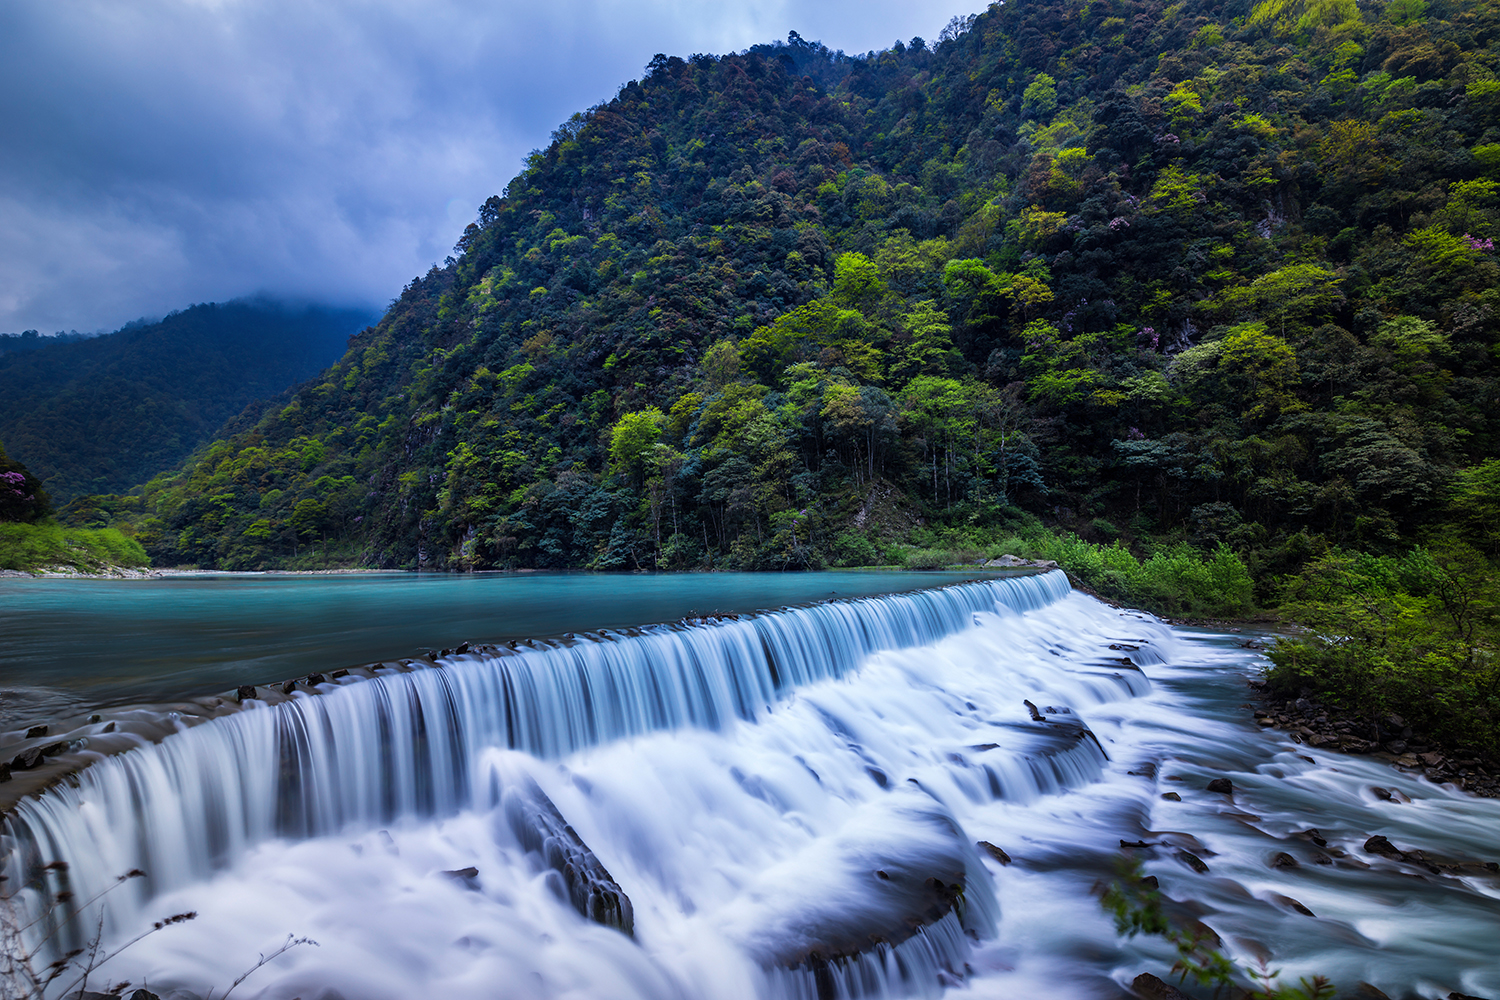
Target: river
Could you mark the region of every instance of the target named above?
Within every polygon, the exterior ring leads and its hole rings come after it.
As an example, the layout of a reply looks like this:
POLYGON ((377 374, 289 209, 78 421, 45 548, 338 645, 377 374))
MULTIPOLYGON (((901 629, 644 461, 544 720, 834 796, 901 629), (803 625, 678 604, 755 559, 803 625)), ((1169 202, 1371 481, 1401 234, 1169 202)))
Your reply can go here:
MULTIPOLYGON (((250 698, 244 709, 105 760, 12 812, 3 829, 9 885, 27 880, 47 860, 67 860, 74 901, 46 910, 56 878, 22 899, 82 944, 101 920, 106 941, 124 942, 166 915, 194 911, 197 918, 153 933, 112 961, 103 979, 145 981, 165 998, 222 989, 290 935, 315 939, 272 960, 234 995, 310 1000, 417 997, 764 998, 831 996, 1118 997, 1142 970, 1165 977, 1176 955, 1158 937, 1120 938, 1097 898, 1125 855, 1156 876, 1178 919, 1200 919, 1239 963, 1281 970, 1282 982, 1324 973, 1350 996, 1363 981, 1395 997, 1500 996, 1495 942, 1500 905, 1500 807, 1370 761, 1307 748, 1255 726, 1246 704, 1260 659, 1230 636, 1176 629, 1070 591, 1060 573, 833 602, 773 613, 471 651, 297 692, 277 705, 250 698), (75 914, 74 907, 134 867, 146 871, 75 914), (1401 858, 1364 849, 1376 833, 1403 849, 1401 858), (1217 777, 1232 781, 1230 794, 1206 788, 1217 777)), ((404 650, 503 636, 510 627, 456 629, 414 595, 412 619, 431 618, 430 638, 400 632, 404 650)), ((594 629, 632 613, 575 599, 559 620, 543 634, 594 629)), ((199 665, 150 674, 222 687, 260 661, 252 654, 224 675, 199 665)), ((279 675, 372 658, 340 645, 279 675)), ((679 613, 638 616, 637 623, 703 613, 715 598, 700 590, 679 613)), ((109 698, 147 693, 121 673, 100 681, 109 698)), ((821 575, 796 580, 846 594, 846 584, 821 575)), ((404 617, 398 585, 385 616, 404 617)))

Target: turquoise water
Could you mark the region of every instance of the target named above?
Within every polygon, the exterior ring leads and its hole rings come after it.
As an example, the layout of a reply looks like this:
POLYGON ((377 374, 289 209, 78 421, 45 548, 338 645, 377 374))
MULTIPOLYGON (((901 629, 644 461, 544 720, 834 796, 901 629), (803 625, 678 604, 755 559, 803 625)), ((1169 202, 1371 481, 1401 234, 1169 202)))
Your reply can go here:
POLYGON ((837 572, 817 574, 604 575, 600 574, 448 575, 377 574, 178 577, 140 580, 0 579, 0 727, 7 716, 46 714, 135 701, 158 702, 384 659, 411 657, 464 642, 491 642, 673 621, 690 616, 753 611, 829 599, 913 590, 974 578, 974 574, 837 572))

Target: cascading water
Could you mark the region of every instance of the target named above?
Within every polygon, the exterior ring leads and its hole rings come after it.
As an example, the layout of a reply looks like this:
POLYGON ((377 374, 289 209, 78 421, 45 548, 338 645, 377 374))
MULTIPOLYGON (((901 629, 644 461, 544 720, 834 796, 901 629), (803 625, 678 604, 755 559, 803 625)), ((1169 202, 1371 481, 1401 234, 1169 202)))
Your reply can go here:
POLYGON ((215 721, 103 762, 14 811, 4 828, 12 886, 45 860, 64 859, 78 900, 137 866, 149 875, 106 895, 106 938, 122 940, 160 915, 196 909, 198 920, 152 935, 114 961, 106 977, 197 990, 226 985, 290 931, 321 943, 286 954, 244 986, 266 997, 774 997, 934 995, 959 983, 975 995, 1109 996, 1145 966, 1163 974, 1172 961, 1153 941, 1118 942, 1091 893, 1124 839, 1152 844, 1139 852, 1173 898, 1187 899, 1240 958, 1265 950, 1292 975, 1318 971, 1379 984, 1481 993, 1500 984, 1485 968, 1500 882, 1462 873, 1413 886, 1413 872, 1353 867, 1368 832, 1478 857, 1500 809, 1385 772, 1381 783, 1413 798, 1404 816, 1360 791, 1378 765, 1320 753, 1309 762, 1235 717, 1248 655, 1183 638, 1152 620, 1069 593, 1061 573, 721 621, 587 637, 362 681, 215 721), (634 938, 582 918, 547 850, 516 823, 517 790, 535 787, 630 899, 634 938), (1439 959, 1405 948, 1371 906, 1402 891, 1446 919, 1439 959), (1269 868, 1302 821, 1348 855, 1325 867, 1269 868), (1233 774, 1236 800, 1201 792, 1208 775, 1233 774), (1456 842, 1435 843, 1419 817, 1439 817, 1456 842), (1173 860, 1184 847, 1208 862, 1206 875, 1173 860), (996 843, 1016 860, 1005 866, 975 844, 996 843), (1303 821, 1334 801, 1341 814, 1303 821))

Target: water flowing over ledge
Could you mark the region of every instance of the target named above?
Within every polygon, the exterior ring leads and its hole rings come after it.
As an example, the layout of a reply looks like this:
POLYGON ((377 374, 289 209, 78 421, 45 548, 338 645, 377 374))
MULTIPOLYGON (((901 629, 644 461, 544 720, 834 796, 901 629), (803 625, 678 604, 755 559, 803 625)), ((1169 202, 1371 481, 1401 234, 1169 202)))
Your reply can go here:
POLYGON ((495 655, 473 653, 446 658, 442 668, 378 676, 272 706, 255 706, 169 737, 160 743, 101 761, 69 782, 21 803, 6 821, 7 869, 17 885, 47 861, 68 861, 75 897, 87 900, 125 871, 142 868, 148 875, 111 896, 110 914, 132 911, 152 896, 206 877, 272 837, 300 839, 388 823, 402 816, 448 816, 470 803, 470 772, 479 752, 497 746, 549 758, 647 732, 689 727, 717 730, 736 721, 754 721, 792 689, 848 674, 873 653, 926 645, 973 625, 976 612, 1039 610, 1070 593, 1065 574, 975 582, 926 591, 820 604, 752 616, 574 637, 569 642, 524 644, 495 655))

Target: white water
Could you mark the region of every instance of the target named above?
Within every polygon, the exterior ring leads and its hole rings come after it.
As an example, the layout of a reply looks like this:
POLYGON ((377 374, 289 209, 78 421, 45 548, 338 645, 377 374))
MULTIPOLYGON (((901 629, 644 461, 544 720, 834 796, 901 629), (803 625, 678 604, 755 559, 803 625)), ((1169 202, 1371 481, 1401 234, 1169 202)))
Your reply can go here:
POLYGON ((1500 881, 1486 875, 1438 876, 1364 856, 1372 870, 1311 865, 1311 845, 1287 836, 1311 825, 1352 855, 1372 832, 1404 845, 1489 860, 1499 856, 1500 809, 1359 761, 1313 752, 1314 766, 1251 727, 1242 709, 1245 654, 1182 637, 1152 621, 1067 593, 1060 573, 575 644, 380 678, 200 727, 90 769, 78 784, 27 803, 8 824, 11 861, 67 859, 79 895, 135 866, 151 875, 107 896, 109 936, 119 939, 165 914, 197 909, 199 919, 151 936, 115 961, 105 977, 219 991, 289 932, 317 939, 258 972, 236 995, 274 997, 815 997, 813 976, 778 965, 836 934, 886 926, 900 917, 892 886, 963 876, 966 907, 898 945, 874 947, 837 974, 861 995, 1111 996, 1139 970, 1164 974, 1172 959, 1158 942, 1119 942, 1091 893, 1123 840, 1176 841, 1209 862, 1207 876, 1188 871, 1164 847, 1142 854, 1170 897, 1190 901, 1240 958, 1266 950, 1288 978, 1319 971, 1401 993, 1497 995, 1493 958, 1500 881), (559 878, 515 839, 499 802, 520 772, 535 779, 632 900, 636 939, 581 919, 554 889, 559 878), (1229 773, 1239 790, 1233 802, 1201 790, 1208 778, 1229 773), (1403 806, 1374 799, 1370 784, 1399 788, 1416 801, 1403 806), (1016 860, 1005 868, 976 850, 977 839, 999 844, 1016 860), (1272 870, 1265 861, 1281 849, 1303 857, 1303 869, 1272 870), (1072 711, 1034 724, 1022 700, 1072 711), (1122 640, 1153 683, 1117 659, 1122 640), (478 878, 458 881, 442 872, 473 865, 478 878), (1070 723, 1092 727, 1110 759, 1070 723), (1156 780, 1127 774, 1160 760, 1156 780), (1296 898, 1319 916, 1300 915, 1282 897, 1296 898))

